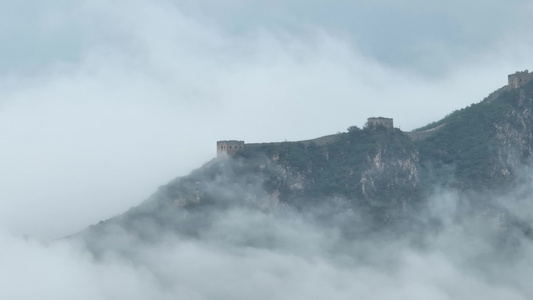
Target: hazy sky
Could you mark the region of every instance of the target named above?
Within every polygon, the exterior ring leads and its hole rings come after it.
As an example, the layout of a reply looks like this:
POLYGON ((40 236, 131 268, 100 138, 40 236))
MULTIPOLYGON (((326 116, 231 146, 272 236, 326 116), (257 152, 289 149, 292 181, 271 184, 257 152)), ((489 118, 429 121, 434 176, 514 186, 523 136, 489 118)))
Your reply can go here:
POLYGON ((533 2, 525 0, 422 1, 418 0, 334 1, 152 0, 117 1, 101 0, 79 1, 65 0, 35 1, 0 1, 0 176, 0 229, 17 235, 25 234, 44 239, 59 237, 120 213, 148 197, 157 187, 177 176, 182 176, 215 156, 215 140, 237 139, 253 142, 307 139, 346 130, 351 125, 362 126, 369 116, 393 117, 397 128, 410 130, 439 119, 452 111, 479 101, 506 83, 508 73, 533 67, 533 17, 533 2))

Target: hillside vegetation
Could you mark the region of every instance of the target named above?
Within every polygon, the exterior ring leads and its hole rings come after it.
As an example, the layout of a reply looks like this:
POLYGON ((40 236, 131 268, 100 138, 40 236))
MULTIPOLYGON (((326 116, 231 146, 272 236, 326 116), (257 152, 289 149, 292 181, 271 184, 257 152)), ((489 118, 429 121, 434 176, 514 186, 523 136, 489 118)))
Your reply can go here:
MULTIPOLYGON (((430 197, 442 189, 453 190, 486 196, 476 198, 481 205, 478 214, 501 218, 502 212, 493 201, 495 196, 504 194, 515 187, 521 171, 533 155, 533 82, 518 89, 502 89, 481 102, 453 112, 442 120, 427 126, 435 131, 424 140, 414 141, 400 130, 381 126, 360 128, 353 126, 346 132, 328 137, 327 142, 315 143, 311 141, 254 144, 232 157, 214 159, 189 175, 175 180, 163 186, 149 199, 120 216, 98 224, 85 233, 86 239, 100 239, 101 235, 116 226, 149 240, 155 236, 154 232, 180 232, 190 236, 201 235, 203 228, 210 228, 212 219, 223 211, 236 207, 250 207, 264 211, 294 209, 328 224, 334 221, 345 235, 356 236, 385 228, 397 230, 431 228, 431 216, 421 213, 427 210, 430 197)), ((514 219, 508 215, 507 222, 514 219)))

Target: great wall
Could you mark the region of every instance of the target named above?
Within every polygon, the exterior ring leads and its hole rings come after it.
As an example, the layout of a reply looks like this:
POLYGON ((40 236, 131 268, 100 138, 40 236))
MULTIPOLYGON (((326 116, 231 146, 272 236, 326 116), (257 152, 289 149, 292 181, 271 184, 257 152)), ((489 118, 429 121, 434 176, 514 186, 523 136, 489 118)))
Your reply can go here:
MULTIPOLYGON (((217 142, 217 157, 232 156, 246 148, 254 147, 262 144, 260 143, 251 143, 247 144, 243 141, 237 140, 222 140, 217 142)), ((533 80, 533 73, 529 73, 529 70, 519 71, 508 75, 508 84, 506 86, 491 95, 494 98, 505 89, 516 89, 533 80)), ((402 132, 414 141, 419 141, 427 138, 447 124, 441 124, 441 125, 425 130, 418 131, 402 132)), ((392 118, 380 117, 371 117, 367 119, 365 127, 372 128, 380 126, 390 129, 394 129, 392 118)), ((327 144, 336 140, 340 134, 333 134, 313 139, 297 141, 296 142, 305 144, 307 145, 313 143, 320 146, 327 144)))

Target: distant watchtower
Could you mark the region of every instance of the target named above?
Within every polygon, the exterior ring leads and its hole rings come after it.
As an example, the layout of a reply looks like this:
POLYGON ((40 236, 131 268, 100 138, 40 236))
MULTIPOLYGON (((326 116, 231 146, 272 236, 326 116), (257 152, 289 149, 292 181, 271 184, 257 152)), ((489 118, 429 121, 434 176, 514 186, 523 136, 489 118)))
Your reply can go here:
POLYGON ((220 157, 225 155, 232 156, 233 156, 238 152, 245 149, 244 141, 231 140, 227 140, 225 141, 217 141, 217 157, 220 157))
POLYGON ((533 81, 533 73, 529 73, 528 70, 526 70, 521 72, 517 72, 513 74, 508 75, 508 87, 513 88, 517 88, 525 84, 530 81, 533 81))
POLYGON ((383 126, 387 128, 394 128, 393 125, 393 120, 392 118, 376 117, 372 117, 367 119, 367 123, 368 127, 373 128, 371 127, 383 126))

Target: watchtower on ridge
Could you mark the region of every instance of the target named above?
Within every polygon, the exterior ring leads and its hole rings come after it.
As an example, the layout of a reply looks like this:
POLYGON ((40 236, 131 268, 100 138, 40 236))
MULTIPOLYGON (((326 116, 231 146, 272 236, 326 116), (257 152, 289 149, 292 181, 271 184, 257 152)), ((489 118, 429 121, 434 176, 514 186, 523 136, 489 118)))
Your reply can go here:
POLYGON ((508 75, 508 87, 513 88, 517 88, 531 81, 533 81, 533 73, 529 73, 528 70, 526 70, 521 72, 517 72, 513 74, 508 75))
POLYGON ((367 126, 371 128, 373 127, 382 126, 386 127, 387 128, 394 128, 393 124, 393 120, 392 118, 378 117, 371 117, 367 119, 367 126))
POLYGON ((238 152, 245 149, 245 146, 244 141, 232 140, 226 140, 222 141, 217 141, 217 157, 228 156, 233 156, 238 152))

